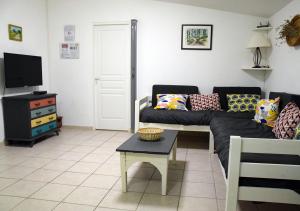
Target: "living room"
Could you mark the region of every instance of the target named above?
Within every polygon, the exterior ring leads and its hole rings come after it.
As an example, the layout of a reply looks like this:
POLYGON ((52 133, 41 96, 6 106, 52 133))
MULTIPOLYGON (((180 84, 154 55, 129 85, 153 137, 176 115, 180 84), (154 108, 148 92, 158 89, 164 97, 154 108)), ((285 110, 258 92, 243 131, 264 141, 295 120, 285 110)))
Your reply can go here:
MULTIPOLYGON (((271 125, 252 121, 259 99, 252 109, 252 114, 246 111, 236 115, 229 111, 228 94, 244 94, 258 95, 262 99, 279 99, 275 121, 279 122, 285 108, 292 101, 299 105, 300 86, 298 82, 300 65, 299 61, 300 49, 300 0, 265 0, 261 1, 231 0, 219 1, 189 0, 114 0, 110 1, 98 0, 0 0, 0 89, 1 93, 0 132, 0 210, 178 210, 233 211, 235 206, 240 210, 299 210, 299 144, 292 137, 279 143, 275 138, 287 138, 274 135, 271 125), (261 141, 262 145, 254 145, 252 153, 263 153, 264 143, 278 153, 294 155, 292 163, 284 162, 275 163, 279 167, 267 169, 267 173, 258 174, 260 166, 243 171, 244 163, 231 164, 238 158, 238 151, 226 151, 219 150, 223 143, 247 143, 248 138, 254 138, 255 143, 261 141), (139 129, 148 127, 166 130, 162 134, 171 144, 168 149, 149 148, 151 156, 134 156, 146 153, 144 144, 157 144, 138 141, 142 151, 134 152, 132 146, 122 144, 139 136, 133 135, 139 129), (263 188, 260 194, 254 190, 240 188, 234 181, 248 173, 253 177, 286 180, 293 180, 296 191, 282 188, 263 188), (158 95, 179 94, 186 97, 186 108, 193 111, 173 111, 170 107, 154 109, 158 95), (223 111, 217 113, 210 107, 198 113, 194 112, 192 95, 204 95, 212 97, 212 93, 218 94, 217 103, 223 111), (16 67, 17 59, 20 63, 27 58, 37 61, 38 78, 25 73, 27 69, 25 63, 16 67), (24 70, 21 85, 11 80, 8 76, 14 70, 24 70), (164 169, 158 158, 177 158, 164 169), (62 117, 63 128, 58 128, 53 118, 62 117), (296 35, 289 40, 290 27, 295 27, 296 35), (139 158, 138 162, 128 167, 126 161, 139 158), (188 43, 189 36, 198 36, 199 32, 203 36, 188 43), (222 121, 229 116, 235 118, 234 123, 222 121), (226 124, 226 139, 220 128, 226 124), (253 129, 252 134, 246 132, 245 127, 253 129), (24 138, 23 131, 30 134, 30 138, 24 138), (241 137, 236 141, 230 141, 233 136, 241 137), (230 152, 233 157, 229 162, 230 152)), ((291 129, 295 137, 297 124, 291 129)))

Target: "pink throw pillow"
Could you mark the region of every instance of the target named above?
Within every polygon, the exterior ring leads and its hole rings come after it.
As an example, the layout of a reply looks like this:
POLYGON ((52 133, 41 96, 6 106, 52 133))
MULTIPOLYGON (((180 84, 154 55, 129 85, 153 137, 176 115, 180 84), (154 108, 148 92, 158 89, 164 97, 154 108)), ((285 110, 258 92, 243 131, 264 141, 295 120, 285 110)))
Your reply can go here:
POLYGON ((220 99, 218 94, 216 93, 207 95, 198 94, 194 94, 190 95, 190 100, 192 108, 192 111, 209 110, 221 110, 220 99))
POLYGON ((295 135, 295 130, 297 126, 300 122, 300 110, 298 106, 295 103, 291 102, 289 102, 281 112, 275 123, 275 125, 273 129, 273 132, 277 138, 282 139, 292 139, 295 135))

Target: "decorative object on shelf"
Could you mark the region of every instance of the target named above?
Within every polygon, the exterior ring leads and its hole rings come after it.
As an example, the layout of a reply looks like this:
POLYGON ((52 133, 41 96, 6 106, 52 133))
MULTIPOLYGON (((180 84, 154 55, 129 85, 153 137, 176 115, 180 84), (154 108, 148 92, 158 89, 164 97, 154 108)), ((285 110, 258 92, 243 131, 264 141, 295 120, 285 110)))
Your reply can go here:
POLYGON ((181 47, 182 50, 211 50, 212 48, 213 25, 199 24, 183 24, 182 26, 181 47))
POLYGON ((8 28, 9 40, 17 41, 22 42, 22 27, 10 24, 9 23, 8 28))
POLYGON ((160 139, 161 135, 164 131, 163 129, 157 128, 140 128, 138 131, 139 136, 141 140, 150 141, 158 141, 160 139))
POLYGON ((266 28, 271 26, 269 21, 266 22, 268 23, 263 24, 261 21, 260 24, 256 27, 259 28, 266 28))
POLYGON ((253 60, 254 64, 253 68, 261 68, 261 66, 260 65, 262 56, 260 48, 266 48, 271 47, 271 43, 266 34, 262 32, 255 31, 252 36, 248 43, 247 49, 248 48, 253 48, 255 49, 254 54, 253 60))
MULTIPOLYGON (((300 14, 296 15, 290 20, 285 20, 285 22, 276 29, 281 31, 279 31, 279 36, 277 39, 281 40, 284 42, 286 41, 289 46, 295 46, 300 45, 300 14)), ((282 43, 283 42, 279 43, 282 44, 282 43)))

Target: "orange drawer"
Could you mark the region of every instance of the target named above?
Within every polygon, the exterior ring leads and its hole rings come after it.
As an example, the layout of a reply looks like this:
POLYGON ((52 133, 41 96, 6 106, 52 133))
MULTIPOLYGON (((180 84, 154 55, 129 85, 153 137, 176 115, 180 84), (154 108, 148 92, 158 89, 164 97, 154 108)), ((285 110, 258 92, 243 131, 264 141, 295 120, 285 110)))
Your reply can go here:
POLYGON ((41 100, 30 101, 30 109, 33 109, 42 107, 52 105, 54 105, 56 101, 54 96, 53 98, 52 96, 52 98, 41 99, 41 100))

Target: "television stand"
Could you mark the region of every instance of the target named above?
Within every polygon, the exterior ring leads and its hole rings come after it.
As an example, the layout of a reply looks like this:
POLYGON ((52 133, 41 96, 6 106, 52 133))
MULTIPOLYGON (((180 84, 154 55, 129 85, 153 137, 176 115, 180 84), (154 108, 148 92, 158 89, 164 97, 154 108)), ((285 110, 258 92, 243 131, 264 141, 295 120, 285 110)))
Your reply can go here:
POLYGON ((7 145, 11 142, 29 142, 31 147, 32 147, 35 142, 41 138, 47 137, 49 135, 55 133, 58 135, 57 121, 56 104, 56 94, 44 94, 40 95, 29 94, 25 95, 21 95, 6 97, 2 98, 3 107, 3 111, 5 134, 5 141, 7 145))

